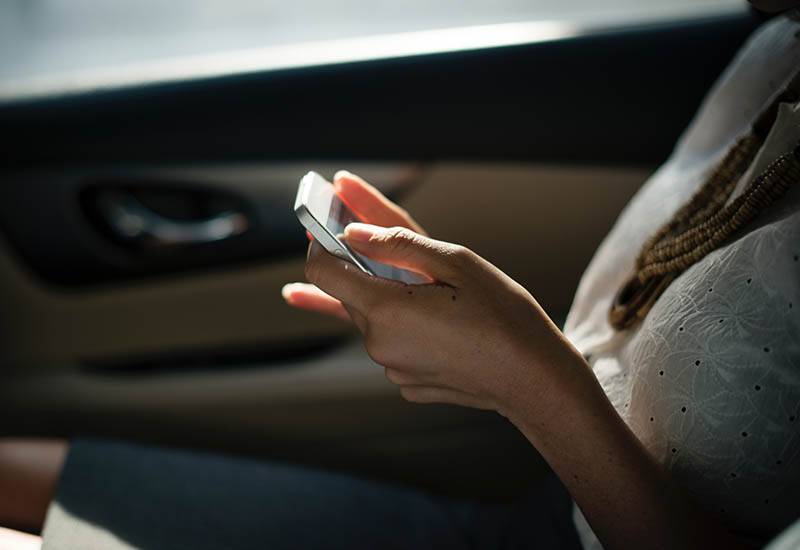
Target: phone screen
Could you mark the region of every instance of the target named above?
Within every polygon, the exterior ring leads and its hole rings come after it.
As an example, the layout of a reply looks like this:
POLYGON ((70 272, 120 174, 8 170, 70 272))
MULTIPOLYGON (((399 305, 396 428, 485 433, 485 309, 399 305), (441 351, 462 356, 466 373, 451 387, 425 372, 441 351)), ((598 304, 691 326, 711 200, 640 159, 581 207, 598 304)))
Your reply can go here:
POLYGON ((363 222, 334 194, 328 215, 327 228, 348 250, 355 257, 374 275, 411 284, 418 284, 425 281, 424 277, 413 272, 378 262, 359 254, 347 246, 342 236, 347 225, 353 222, 363 222))

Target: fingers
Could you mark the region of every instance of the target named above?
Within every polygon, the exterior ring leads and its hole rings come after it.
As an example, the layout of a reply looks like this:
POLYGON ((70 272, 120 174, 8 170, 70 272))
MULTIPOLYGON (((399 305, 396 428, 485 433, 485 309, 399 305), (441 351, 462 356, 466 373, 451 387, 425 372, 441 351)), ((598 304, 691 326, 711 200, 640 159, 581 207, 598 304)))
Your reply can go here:
POLYGON ((445 403, 487 410, 492 409, 489 405, 471 394, 448 388, 422 385, 407 385, 400 387, 400 395, 407 401, 420 404, 445 403))
POLYGON ((364 273, 355 265, 347 261, 341 260, 326 252, 318 242, 314 241, 310 244, 308 258, 305 272, 307 280, 325 293, 345 304, 352 310, 358 311, 363 316, 370 310, 372 305, 386 297, 392 284, 401 288, 401 284, 364 273))
POLYGON ((345 229, 345 238, 350 246, 358 252, 379 262, 422 273, 439 282, 450 283, 458 276, 458 267, 463 261, 468 260, 471 253, 463 247, 440 241, 415 233, 407 228, 397 227, 386 228, 362 223, 351 223, 345 229))
POLYGON ((361 178, 346 171, 338 171, 334 177, 334 184, 338 196, 365 221, 371 224, 387 227, 395 226, 406 227, 422 235, 426 234, 419 224, 415 221, 411 217, 406 211, 386 197, 379 191, 361 178))
POLYGON ((418 385, 435 386, 440 385, 439 374, 437 371, 422 371, 416 370, 413 372, 390 367, 385 367, 385 376, 390 382, 398 386, 414 386, 418 385))
POLYGON ((333 316, 346 321, 351 321, 350 316, 341 302, 322 291, 314 285, 302 283, 291 283, 284 286, 282 290, 282 295, 285 301, 291 306, 324 314, 333 316))

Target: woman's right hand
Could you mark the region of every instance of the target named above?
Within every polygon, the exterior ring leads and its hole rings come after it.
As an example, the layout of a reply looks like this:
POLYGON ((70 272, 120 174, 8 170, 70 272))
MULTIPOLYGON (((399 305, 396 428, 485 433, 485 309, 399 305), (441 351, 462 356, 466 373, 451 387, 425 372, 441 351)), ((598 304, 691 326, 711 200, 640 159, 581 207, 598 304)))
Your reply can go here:
MULTIPOLYGON (((340 171, 335 174, 333 182, 337 196, 360 218, 367 223, 384 227, 405 227, 419 234, 427 235, 424 229, 402 208, 390 200, 374 187, 361 178, 346 171, 340 171)), ((349 321, 350 317, 342 303, 311 284, 301 283, 289 283, 282 288, 282 295, 288 304, 295 307, 334 316, 349 321)))

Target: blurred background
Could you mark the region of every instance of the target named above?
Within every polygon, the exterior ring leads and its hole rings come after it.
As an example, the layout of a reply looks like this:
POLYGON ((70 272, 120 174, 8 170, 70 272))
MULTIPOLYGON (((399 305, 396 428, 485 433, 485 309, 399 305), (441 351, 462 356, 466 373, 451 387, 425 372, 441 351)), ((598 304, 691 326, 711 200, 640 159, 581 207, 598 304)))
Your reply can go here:
POLYGON ((342 167, 363 176, 405 207, 435 237, 468 245, 527 287, 559 325, 564 321, 582 271, 626 202, 669 153, 709 88, 759 21, 740 0, 512 0, 306 1, 4 0, 0 5, 0 417, 0 435, 75 437, 84 435, 221 451, 333 468, 479 498, 508 498, 544 470, 535 452, 504 419, 482 411, 406 404, 369 359, 349 324, 288 308, 279 295, 283 283, 302 280, 306 238, 291 209, 299 178, 310 169, 329 177, 342 167))
POLYGON ((0 7, 0 79, 16 79, 181 56, 391 33, 526 21, 557 21, 580 25, 619 25, 715 14, 743 9, 743 2, 736 0, 588 0, 568 2, 557 0, 499 0, 490 2, 469 0, 414 1, 394 2, 382 0, 298 1, 284 2, 249 0, 230 2, 203 0, 108 2, 100 0, 5 0, 0 7))

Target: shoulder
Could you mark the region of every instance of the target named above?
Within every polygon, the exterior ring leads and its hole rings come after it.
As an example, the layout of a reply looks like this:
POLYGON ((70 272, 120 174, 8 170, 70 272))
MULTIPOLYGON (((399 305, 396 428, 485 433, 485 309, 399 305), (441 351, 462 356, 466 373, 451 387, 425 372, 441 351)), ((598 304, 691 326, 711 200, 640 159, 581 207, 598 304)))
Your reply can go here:
POLYGON ((691 124, 679 142, 673 157, 688 161, 698 157, 705 158, 719 154, 739 135, 744 132, 766 103, 778 92, 800 67, 800 23, 788 15, 775 18, 761 26, 749 38, 708 93, 691 124))

